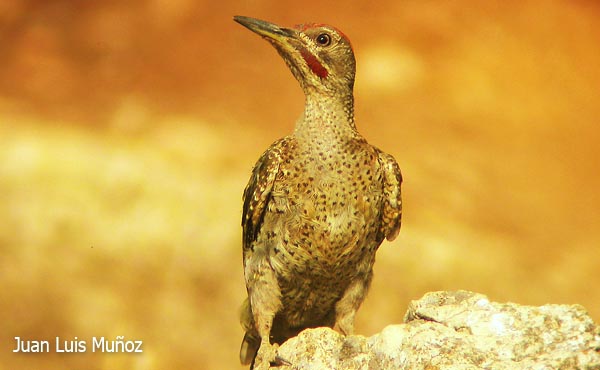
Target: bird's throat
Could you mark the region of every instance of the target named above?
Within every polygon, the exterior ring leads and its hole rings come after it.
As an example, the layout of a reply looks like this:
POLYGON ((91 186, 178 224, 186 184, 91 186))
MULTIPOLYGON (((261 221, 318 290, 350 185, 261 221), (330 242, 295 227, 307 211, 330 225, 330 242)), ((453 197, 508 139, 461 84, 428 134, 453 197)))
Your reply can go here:
POLYGON ((295 135, 307 135, 306 139, 310 142, 332 142, 341 141, 359 136, 354 123, 353 100, 353 95, 343 96, 325 96, 321 95, 317 96, 307 95, 304 114, 296 124, 295 135))

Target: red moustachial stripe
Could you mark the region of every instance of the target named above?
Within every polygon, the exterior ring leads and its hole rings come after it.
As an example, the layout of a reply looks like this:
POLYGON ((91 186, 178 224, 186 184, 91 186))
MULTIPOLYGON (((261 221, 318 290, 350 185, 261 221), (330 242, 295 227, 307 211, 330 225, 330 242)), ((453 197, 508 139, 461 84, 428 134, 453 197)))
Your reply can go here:
POLYGON ((315 74, 321 78, 325 78, 329 75, 327 70, 310 51, 303 47, 300 47, 299 50, 303 58, 306 62, 309 67, 315 74))

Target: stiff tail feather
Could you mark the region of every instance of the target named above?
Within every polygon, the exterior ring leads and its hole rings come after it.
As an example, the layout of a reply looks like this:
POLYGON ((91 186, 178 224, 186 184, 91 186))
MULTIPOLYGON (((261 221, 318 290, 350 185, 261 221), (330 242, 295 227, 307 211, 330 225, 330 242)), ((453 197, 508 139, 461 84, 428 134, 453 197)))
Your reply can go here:
POLYGON ((250 369, 253 368, 255 359, 260 345, 260 338, 254 328, 254 324, 250 304, 248 299, 245 299, 240 310, 240 322, 245 332, 241 345, 239 355, 241 364, 246 365, 251 364, 250 369))
POLYGON ((251 364, 250 369, 252 369, 254 364, 255 359, 260 345, 260 339, 256 336, 249 332, 246 332, 242 341, 240 349, 240 361, 242 365, 246 365, 251 364))

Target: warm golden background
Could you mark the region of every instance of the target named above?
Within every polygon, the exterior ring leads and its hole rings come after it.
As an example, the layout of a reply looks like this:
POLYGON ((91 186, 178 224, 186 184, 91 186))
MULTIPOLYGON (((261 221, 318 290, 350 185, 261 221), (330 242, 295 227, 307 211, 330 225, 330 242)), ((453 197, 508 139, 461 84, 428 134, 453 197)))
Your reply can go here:
POLYGON ((396 156, 404 172, 405 216, 399 239, 380 248, 372 291, 358 317, 357 333, 369 335, 392 323, 399 323, 408 302, 431 290, 468 289, 489 295, 492 299, 526 304, 581 303, 600 322, 600 4, 596 1, 385 1, 339 6, 317 1, 268 1, 246 2, 178 0, 128 1, 0 0, 0 369, 133 369, 239 369, 237 354, 242 334, 237 321, 237 309, 244 295, 240 240, 241 194, 255 160, 272 141, 290 132, 303 107, 302 91, 270 45, 231 20, 235 14, 259 17, 287 25, 313 20, 337 25, 351 38, 357 55, 356 112, 359 129, 371 142, 396 156), (86 339, 100 335, 144 340, 144 354, 11 354, 15 336, 31 339, 86 339))

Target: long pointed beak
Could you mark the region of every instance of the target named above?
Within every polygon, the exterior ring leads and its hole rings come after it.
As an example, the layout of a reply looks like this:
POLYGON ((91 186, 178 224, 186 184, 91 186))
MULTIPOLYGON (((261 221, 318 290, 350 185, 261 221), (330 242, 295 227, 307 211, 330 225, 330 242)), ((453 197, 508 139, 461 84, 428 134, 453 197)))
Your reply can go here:
POLYGON ((280 27, 272 23, 257 19, 243 16, 234 16, 234 20, 247 28, 263 37, 280 45, 280 46, 284 46, 287 39, 294 38, 295 35, 293 31, 289 29, 280 27))
POLYGON ((325 70, 314 56, 308 52, 298 31, 294 29, 280 27, 275 24, 261 20, 242 16, 235 16, 234 20, 260 36, 271 44, 285 61, 295 78, 300 82, 301 86, 304 86, 307 74, 309 70, 307 67, 314 68, 311 66, 307 66, 306 58, 309 58, 311 63, 318 63, 319 71, 325 70))

